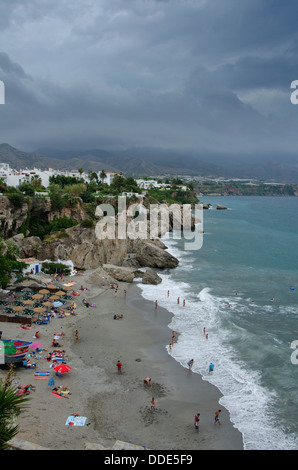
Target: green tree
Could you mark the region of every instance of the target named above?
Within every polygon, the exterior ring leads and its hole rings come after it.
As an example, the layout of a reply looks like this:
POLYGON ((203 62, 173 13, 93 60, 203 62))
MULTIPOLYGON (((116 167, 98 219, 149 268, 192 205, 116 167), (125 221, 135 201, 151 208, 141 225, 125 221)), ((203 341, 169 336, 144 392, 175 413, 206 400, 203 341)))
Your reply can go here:
POLYGON ((30 182, 35 188, 43 186, 42 185, 42 180, 40 176, 38 175, 33 175, 31 178, 30 182))
POLYGON ((62 196, 61 188, 58 184, 52 183, 49 187, 49 192, 52 210, 59 210, 63 208, 65 204, 65 203, 62 196))
POLYGON ((100 173, 100 177, 102 184, 103 182, 103 181, 106 177, 107 176, 105 170, 102 170, 100 173))
POLYGON ((27 183, 23 182, 25 183, 21 183, 18 187, 19 191, 23 192, 28 196, 34 196, 35 192, 35 186, 34 188, 33 184, 27 183))
POLYGON ((17 254, 15 246, 12 243, 4 245, 3 241, 0 241, 0 285, 3 289, 8 285, 11 280, 11 276, 12 272, 18 277, 20 277, 24 268, 27 267, 25 263, 16 260, 17 254))
POLYGON ((18 427, 15 423, 16 418, 18 413, 22 412, 28 405, 29 398, 23 395, 16 395, 17 387, 12 386, 12 382, 15 374, 14 375, 13 365, 11 365, 6 377, 0 381, 0 450, 4 450, 9 447, 8 442, 18 434, 18 427))
POLYGON ((98 176, 96 172, 94 171, 89 171, 88 173, 88 177, 90 181, 91 181, 95 180, 98 185, 98 176))

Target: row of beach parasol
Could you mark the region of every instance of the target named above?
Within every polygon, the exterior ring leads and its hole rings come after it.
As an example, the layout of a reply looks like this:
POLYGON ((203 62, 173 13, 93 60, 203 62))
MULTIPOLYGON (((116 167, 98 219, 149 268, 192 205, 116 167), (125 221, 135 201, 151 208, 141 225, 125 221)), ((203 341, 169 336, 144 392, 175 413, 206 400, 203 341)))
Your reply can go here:
MULTIPOLYGON (((12 307, 13 312, 21 312, 28 308, 29 308, 36 304, 36 302, 40 301, 47 296, 45 301, 44 301, 39 305, 33 308, 33 312, 38 314, 43 313, 49 308, 54 307, 59 307, 63 305, 61 301, 61 297, 67 295, 68 290, 72 292, 73 288, 69 286, 62 287, 64 288, 56 291, 57 292, 51 292, 58 287, 54 285, 50 285, 46 288, 42 288, 36 293, 32 295, 24 300, 22 300, 12 307)), ((33 292, 26 288, 21 292, 17 292, 18 296, 26 294, 33 292)), ((17 303, 17 298, 15 300, 17 303)))

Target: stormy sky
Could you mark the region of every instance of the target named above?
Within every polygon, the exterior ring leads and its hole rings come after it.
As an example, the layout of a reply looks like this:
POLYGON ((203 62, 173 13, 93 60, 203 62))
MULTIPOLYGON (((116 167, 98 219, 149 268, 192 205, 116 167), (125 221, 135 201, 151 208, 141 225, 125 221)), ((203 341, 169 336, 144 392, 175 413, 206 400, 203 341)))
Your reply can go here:
POLYGON ((6 142, 25 151, 33 151, 41 147, 72 149, 77 148, 93 148, 120 149, 134 146, 167 148, 194 151, 202 158, 205 154, 230 155, 240 158, 247 155, 265 157, 275 155, 285 158, 296 158, 298 138, 298 106, 291 104, 291 82, 298 79, 298 0, 0 0, 0 79, 5 83, 5 104, 0 106, 0 142, 6 142))

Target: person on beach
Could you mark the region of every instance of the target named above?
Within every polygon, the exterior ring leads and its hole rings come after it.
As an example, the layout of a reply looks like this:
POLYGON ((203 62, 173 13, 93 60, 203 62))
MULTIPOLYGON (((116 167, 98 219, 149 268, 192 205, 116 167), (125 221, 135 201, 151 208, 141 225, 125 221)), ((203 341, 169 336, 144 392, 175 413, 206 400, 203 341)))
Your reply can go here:
POLYGON ((75 334, 75 340, 77 344, 79 341, 78 329, 77 331, 76 329, 75 334))
POLYGON ((185 307, 185 298, 183 301, 183 307, 185 307))
POLYGON ((209 366, 209 374, 211 374, 212 376, 214 369, 214 364, 211 362, 209 366))
POLYGON ((156 299, 155 304, 155 311, 157 309, 158 305, 158 301, 156 299))
POLYGON ((222 424, 219 419, 219 415, 221 412, 221 410, 219 410, 215 412, 215 418, 214 425, 216 425, 218 423, 220 425, 222 424))
POLYGON ((122 374, 122 363, 120 361, 119 359, 116 365, 118 370, 118 375, 122 374))
POLYGON ((151 378, 149 377, 148 377, 144 379, 144 385, 146 385, 146 387, 150 386, 152 388, 151 378))
POLYGON ((186 364, 189 366, 189 370, 191 370, 193 365, 194 360, 192 359, 186 364))
POLYGON ((195 432, 198 433, 199 433, 199 419, 200 413, 197 413, 195 416, 194 420, 195 432))
POLYGON ((153 412, 154 413, 156 409, 155 406, 155 401, 154 397, 152 397, 151 401, 151 405, 150 409, 152 413, 153 412))
POLYGON ((170 291, 168 289, 167 293, 167 297, 169 297, 170 291))

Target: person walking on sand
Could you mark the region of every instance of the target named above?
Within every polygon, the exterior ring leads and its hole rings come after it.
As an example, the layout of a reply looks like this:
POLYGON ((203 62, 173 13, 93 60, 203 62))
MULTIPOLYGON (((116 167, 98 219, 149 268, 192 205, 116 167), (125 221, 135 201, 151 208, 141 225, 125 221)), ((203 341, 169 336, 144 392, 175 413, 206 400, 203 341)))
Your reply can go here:
POLYGON ((218 423, 220 425, 222 424, 219 419, 219 415, 221 412, 221 410, 219 410, 215 412, 215 418, 214 425, 216 425, 218 423))
POLYGON ((194 422, 195 430, 196 433, 199 433, 199 419, 200 413, 197 413, 195 416, 194 422))
POLYGON ((150 409, 152 413, 153 412, 154 413, 156 409, 155 406, 155 401, 154 397, 152 397, 151 401, 151 405, 150 409))
POLYGON ((122 363, 120 361, 119 359, 116 365, 118 370, 118 375, 122 374, 122 363))
POLYGON ((146 387, 149 386, 152 388, 152 384, 151 379, 152 378, 148 377, 144 379, 144 385, 146 385, 146 387))
POLYGON ((76 330, 75 333, 75 340, 77 344, 79 341, 79 337, 78 330, 76 330))
POLYGON ((155 304, 155 309, 156 311, 158 306, 158 302, 156 299, 155 304))

